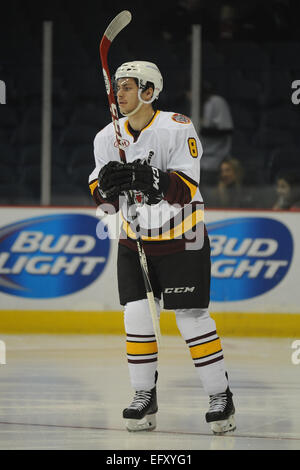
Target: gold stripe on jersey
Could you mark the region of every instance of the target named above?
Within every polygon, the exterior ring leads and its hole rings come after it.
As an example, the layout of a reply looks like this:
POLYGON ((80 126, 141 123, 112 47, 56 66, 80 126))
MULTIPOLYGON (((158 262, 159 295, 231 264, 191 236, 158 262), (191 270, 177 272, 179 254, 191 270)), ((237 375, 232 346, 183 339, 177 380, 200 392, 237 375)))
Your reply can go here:
POLYGON ((211 341, 190 347, 190 352, 193 360, 206 357, 219 352, 222 351, 221 343, 219 338, 218 338, 211 341))
POLYGON ((176 172, 171 172, 175 174, 182 179, 184 183, 189 187, 191 195, 191 199, 193 199, 196 193, 197 189, 197 185, 192 184, 191 182, 186 179, 177 172, 175 171, 176 172))
POLYGON ((92 196, 93 194, 93 193, 98 184, 98 180, 96 180, 92 181, 90 184, 89 182, 89 186, 92 196))
MULTIPOLYGON (((159 235, 153 237, 149 236, 142 235, 142 240, 147 241, 161 241, 172 240, 178 238, 182 238, 183 234, 191 230, 200 222, 204 220, 204 213, 203 209, 197 209, 192 213, 190 214, 177 225, 173 228, 159 235)), ((124 219, 122 214, 123 223, 122 227, 126 234, 129 238, 136 239, 136 236, 129 223, 124 219)))
MULTIPOLYGON (((142 128, 140 132, 141 132, 150 127, 153 123, 157 116, 158 116, 160 112, 158 109, 153 116, 148 124, 143 128, 142 128)), ((129 124, 129 120, 127 120, 126 122, 125 120, 124 126, 126 133, 132 137, 132 135, 130 131, 128 126, 129 124)))
POLYGON ((160 112, 158 109, 153 116, 151 120, 148 125, 143 128, 142 131, 150 127, 153 123, 155 119, 156 119, 160 112))
POLYGON ((136 356, 147 355, 156 354, 158 351, 157 344, 155 340, 154 341, 148 342, 136 342, 126 341, 126 346, 127 354, 132 356, 136 356))
POLYGON ((124 130, 125 128, 126 133, 132 137, 133 137, 131 133, 128 128, 129 121, 127 121, 129 120, 125 121, 124 126, 124 130))

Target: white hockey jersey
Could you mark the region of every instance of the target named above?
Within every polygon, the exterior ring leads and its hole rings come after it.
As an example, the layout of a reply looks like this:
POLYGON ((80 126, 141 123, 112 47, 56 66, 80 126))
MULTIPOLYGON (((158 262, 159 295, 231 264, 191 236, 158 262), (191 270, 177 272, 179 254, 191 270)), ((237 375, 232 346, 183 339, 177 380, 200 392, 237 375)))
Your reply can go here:
MULTIPOLYGON (((126 155, 127 162, 132 162, 137 159, 146 159, 149 165, 156 167, 165 172, 175 173, 188 187, 191 195, 189 204, 190 210, 179 204, 172 204, 165 199, 154 205, 145 204, 138 208, 139 222, 143 240, 148 241, 164 241, 182 238, 183 234, 203 218, 202 197, 199 190, 200 168, 200 161, 202 154, 202 146, 191 120, 186 116, 170 112, 156 111, 152 119, 146 127, 142 129, 137 139, 130 130, 128 118, 121 118, 119 122, 122 138, 122 145, 126 155)), ((95 170, 89 175, 89 183, 92 194, 96 187, 100 169, 110 161, 120 161, 120 157, 113 124, 112 122, 96 135, 94 142, 95 170)), ((128 237, 134 239, 136 235, 130 226, 130 219, 127 212, 127 205, 124 200, 121 208, 123 220, 122 228, 128 237)))

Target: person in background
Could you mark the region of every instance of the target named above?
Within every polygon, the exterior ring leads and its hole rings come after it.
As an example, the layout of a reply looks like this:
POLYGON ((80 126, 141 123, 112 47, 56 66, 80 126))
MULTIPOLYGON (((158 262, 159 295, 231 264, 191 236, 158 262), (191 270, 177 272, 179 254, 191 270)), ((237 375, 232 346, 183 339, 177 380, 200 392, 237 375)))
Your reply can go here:
POLYGON ((225 158, 222 162, 219 168, 219 180, 216 188, 213 188, 210 192, 209 189, 206 195, 204 192, 204 199, 207 205, 213 207, 222 207, 239 208, 254 207, 253 197, 248 189, 247 191, 243 185, 244 170, 239 160, 232 158, 225 158))
POLYGON ((281 172, 277 175, 276 182, 276 190, 277 198, 272 208, 274 210, 283 210, 285 209, 290 210, 300 208, 300 173, 293 170, 287 170, 281 172))
POLYGON ((232 135, 234 128, 233 122, 229 106, 226 100, 221 96, 216 93, 211 83, 204 81, 202 89, 202 98, 203 102, 201 116, 201 123, 200 136, 203 147, 203 151, 201 173, 201 177, 205 185, 215 183, 219 167, 224 158, 230 157, 232 145, 232 135))

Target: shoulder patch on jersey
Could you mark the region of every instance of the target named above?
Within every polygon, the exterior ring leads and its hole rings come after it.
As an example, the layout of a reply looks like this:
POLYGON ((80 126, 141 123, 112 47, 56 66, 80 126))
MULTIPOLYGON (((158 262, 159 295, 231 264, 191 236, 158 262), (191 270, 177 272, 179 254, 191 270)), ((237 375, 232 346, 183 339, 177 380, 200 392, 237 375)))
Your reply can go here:
POLYGON ((184 115, 182 114, 176 113, 171 116, 171 117, 173 121, 183 124, 187 124, 191 123, 191 119, 184 115))

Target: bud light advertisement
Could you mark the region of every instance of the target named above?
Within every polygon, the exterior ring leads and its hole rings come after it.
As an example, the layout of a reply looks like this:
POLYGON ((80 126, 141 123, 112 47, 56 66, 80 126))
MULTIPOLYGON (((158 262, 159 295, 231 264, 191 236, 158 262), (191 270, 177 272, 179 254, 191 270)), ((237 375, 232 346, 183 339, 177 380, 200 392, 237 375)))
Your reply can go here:
POLYGON ((97 218, 89 215, 68 213, 42 216, 28 219, 0 228, 0 291, 16 296, 39 299, 47 299, 59 297, 74 293, 88 286, 99 278, 108 261, 110 249, 110 237, 100 240, 96 237, 96 225, 102 222, 97 218))
POLYGON ((279 284, 285 277, 290 267, 293 254, 293 240, 290 230, 281 222, 272 218, 260 217, 242 217, 223 220, 207 224, 207 228, 211 245, 212 274, 211 287, 211 300, 220 302, 229 301, 239 301, 253 298, 269 291, 279 284))

